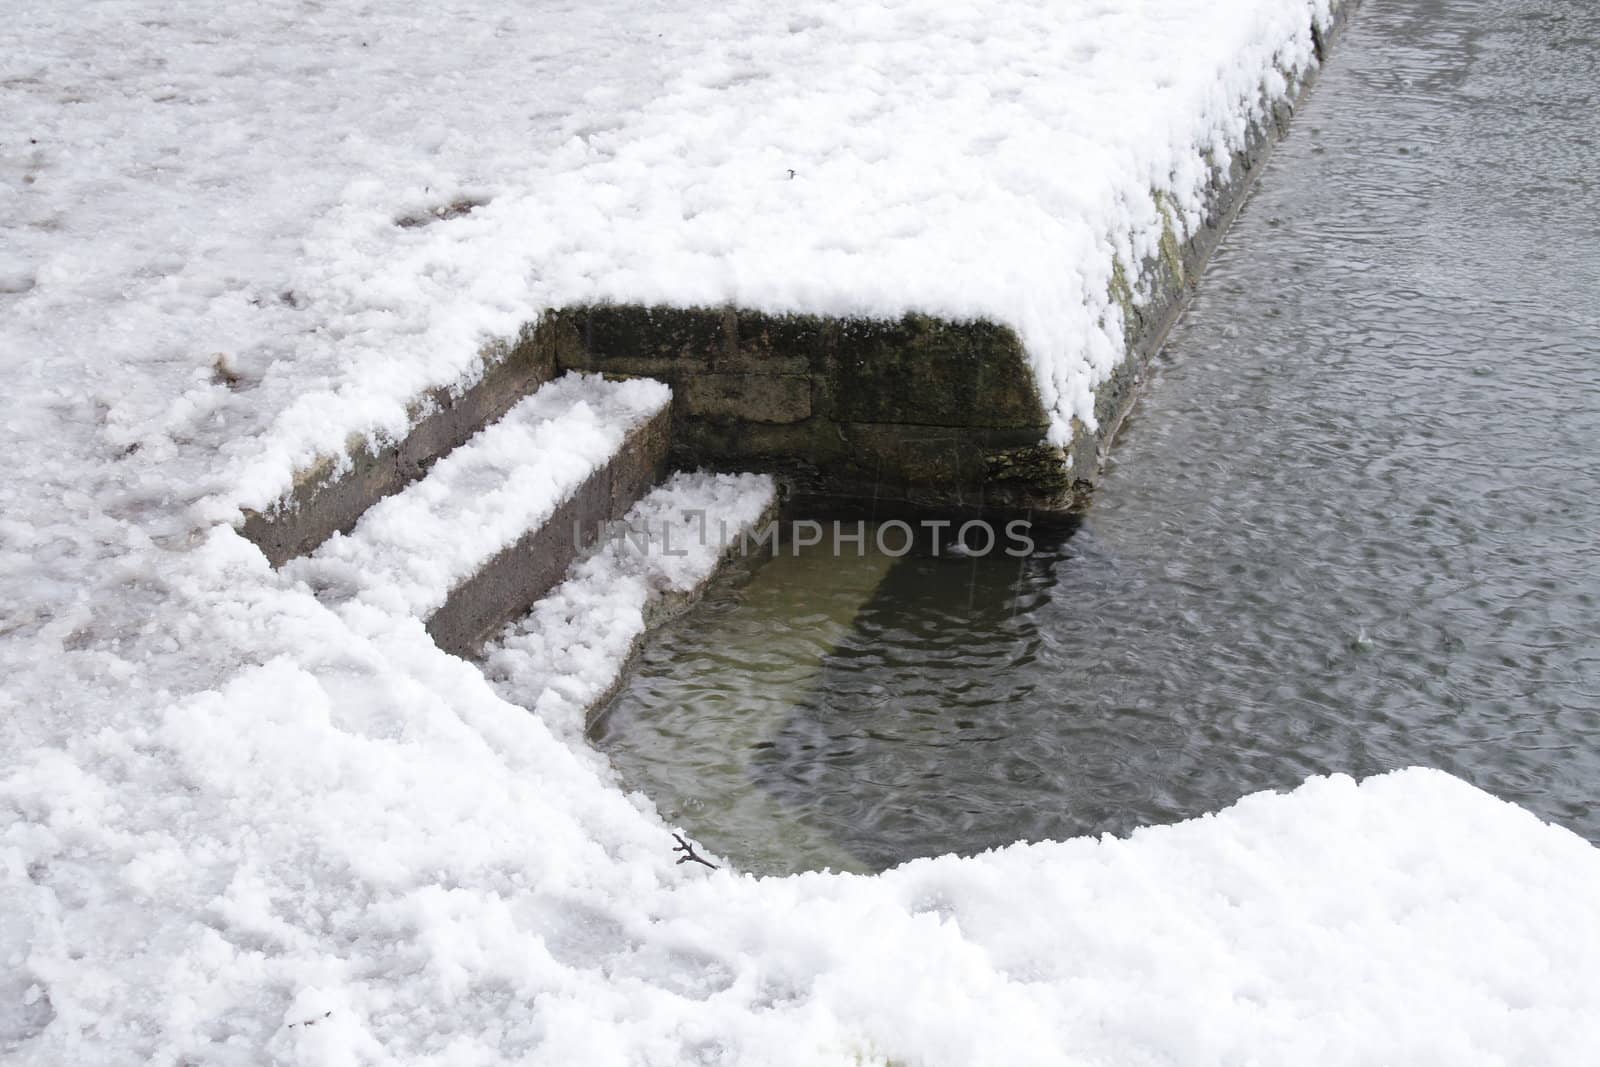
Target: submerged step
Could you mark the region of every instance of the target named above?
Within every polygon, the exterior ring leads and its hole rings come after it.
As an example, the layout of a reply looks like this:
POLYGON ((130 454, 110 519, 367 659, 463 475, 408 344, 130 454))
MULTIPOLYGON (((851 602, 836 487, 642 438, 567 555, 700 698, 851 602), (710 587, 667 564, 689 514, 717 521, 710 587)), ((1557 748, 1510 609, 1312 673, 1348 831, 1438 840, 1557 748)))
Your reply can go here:
POLYGON ((494 628, 525 609, 559 580, 572 560, 608 520, 621 515, 663 472, 668 444, 670 389, 649 379, 609 381, 598 375, 571 374, 546 384, 496 422, 435 463, 426 476, 369 508, 348 534, 334 534, 313 555, 290 563, 285 570, 327 594, 353 596, 388 610, 422 617, 440 647, 457 654, 469 654, 494 628))
POLYGON ((485 674, 504 698, 536 712, 551 726, 577 733, 617 685, 633 650, 653 620, 691 602, 729 555, 755 549, 756 535, 775 514, 777 499, 775 480, 763 474, 677 473, 639 500, 593 554, 573 564, 564 581, 486 645, 482 657, 485 674))

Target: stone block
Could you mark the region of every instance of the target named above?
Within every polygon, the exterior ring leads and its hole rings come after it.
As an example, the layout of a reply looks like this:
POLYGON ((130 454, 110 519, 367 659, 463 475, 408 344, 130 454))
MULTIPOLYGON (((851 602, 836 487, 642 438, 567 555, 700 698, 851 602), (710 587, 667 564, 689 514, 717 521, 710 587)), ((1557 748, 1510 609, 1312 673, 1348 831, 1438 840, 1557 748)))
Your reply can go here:
POLYGON ((729 373, 681 374, 675 385, 675 396, 681 412, 686 416, 745 420, 758 423, 793 423, 809 418, 812 412, 812 386, 809 376, 729 373))
POLYGON ((895 423, 952 426, 1011 426, 1041 422, 1041 406, 1021 343, 1011 329, 986 322, 952 323, 917 314, 894 321, 848 320, 840 324, 824 382, 824 399, 819 402, 820 412, 839 422, 895 423))

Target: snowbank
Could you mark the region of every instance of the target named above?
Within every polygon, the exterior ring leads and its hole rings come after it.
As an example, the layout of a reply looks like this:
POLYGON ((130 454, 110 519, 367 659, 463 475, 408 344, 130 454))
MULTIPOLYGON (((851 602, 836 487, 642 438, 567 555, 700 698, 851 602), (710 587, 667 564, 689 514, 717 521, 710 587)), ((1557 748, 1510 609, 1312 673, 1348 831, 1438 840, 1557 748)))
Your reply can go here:
POLYGON ((499 695, 478 669, 439 651, 410 612, 361 598, 329 606, 217 521, 278 494, 294 468, 359 431, 400 428, 414 396, 472 373, 478 347, 552 304, 611 296, 862 313, 991 314, 1020 327, 1065 419, 1117 349, 1103 302, 1111 255, 1147 250, 1157 219, 1150 189, 1195 189, 1204 155, 1233 143, 1262 87, 1310 61, 1308 0, 1138 0, 1030 5, 640 5, 168 3, 16 4, 0 25, 0 348, 7 374, 0 521, 0 1051, 14 1063, 571 1063, 1584 1062, 1600 1041, 1587 993, 1600 980, 1596 851, 1575 837, 1441 775, 1417 770, 1362 784, 1333 779, 1129 840, 1017 846, 989 856, 922 861, 874 879, 822 874, 773 881, 674 865, 667 832, 644 798, 624 796, 597 755, 499 695))
POLYGON ((145 794, 105 773, 120 762, 99 741, 23 764, 0 793, 33 819, 6 831, 10 884, 3 928, 12 957, 6 1037, 23 1062, 250 1062, 319 1063, 784 1063, 1585 1063, 1600 1037, 1589 994, 1600 975, 1600 856, 1584 842, 1440 773, 1416 770, 1366 782, 1316 779, 1289 796, 1257 795, 1217 816, 1115 839, 1013 847, 977 858, 921 860, 877 878, 817 875, 771 881, 666 865, 666 832, 603 787, 604 769, 548 737, 537 719, 499 705, 460 664, 397 675, 401 659, 428 655, 421 645, 391 634, 366 648, 392 668, 360 686, 370 703, 351 707, 350 670, 274 661, 216 692, 174 707, 143 741, 171 761, 160 792, 145 794), (405 707, 403 729, 379 709, 405 707))

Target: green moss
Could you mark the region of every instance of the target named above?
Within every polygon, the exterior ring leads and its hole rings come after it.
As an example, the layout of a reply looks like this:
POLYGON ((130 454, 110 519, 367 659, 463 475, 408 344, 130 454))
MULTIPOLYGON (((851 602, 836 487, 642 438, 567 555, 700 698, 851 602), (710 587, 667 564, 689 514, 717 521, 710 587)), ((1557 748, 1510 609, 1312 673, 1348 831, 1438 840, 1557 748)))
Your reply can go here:
POLYGON ((1181 243, 1177 235, 1177 227, 1172 208, 1165 193, 1157 190, 1154 194, 1154 201, 1163 219, 1163 228, 1159 246, 1161 259, 1171 277, 1180 285, 1185 284, 1185 270, 1183 260, 1181 243))
POLYGON ((1112 267, 1112 277, 1109 289, 1110 298, 1121 308, 1125 324, 1135 322, 1136 314, 1133 289, 1128 280, 1126 268, 1119 257, 1114 259, 1112 267))
POLYGON ((826 414, 839 422, 874 422, 956 426, 1015 426, 1041 423, 1041 406, 1020 340, 1010 328, 986 321, 949 322, 916 313, 891 321, 853 319, 841 321, 834 349, 827 361, 824 398, 826 414))

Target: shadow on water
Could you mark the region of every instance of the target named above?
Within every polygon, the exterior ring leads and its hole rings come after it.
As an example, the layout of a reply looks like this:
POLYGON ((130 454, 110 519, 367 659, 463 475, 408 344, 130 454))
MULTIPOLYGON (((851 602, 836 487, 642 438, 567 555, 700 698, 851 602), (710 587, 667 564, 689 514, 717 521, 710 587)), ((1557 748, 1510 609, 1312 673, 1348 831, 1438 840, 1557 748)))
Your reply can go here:
POLYGON ((653 638, 597 736, 623 775, 676 820, 748 869, 878 868, 916 855, 1107 831, 1197 816, 1261 788, 1289 788, 1315 772, 1369 773, 1415 764, 1438 766, 1600 843, 1600 151, 1600 8, 1586 0, 1367 0, 1159 358, 1084 524, 1072 538, 1043 540, 1032 559, 781 560, 720 583, 703 608, 653 638))
POLYGON ((852 626, 821 659, 812 690, 794 703, 771 739, 751 763, 756 782, 787 811, 828 831, 847 851, 875 869, 907 857, 1008 842, 1019 836, 1014 808, 1031 794, 1056 791, 1060 776, 1016 735, 1020 723, 1004 709, 1041 705, 1040 663, 1046 641, 1037 628, 1035 610, 1048 599, 1056 562, 1070 550, 1059 534, 1030 557, 1012 558, 998 552, 975 558, 921 552, 896 561, 857 612, 852 626))

